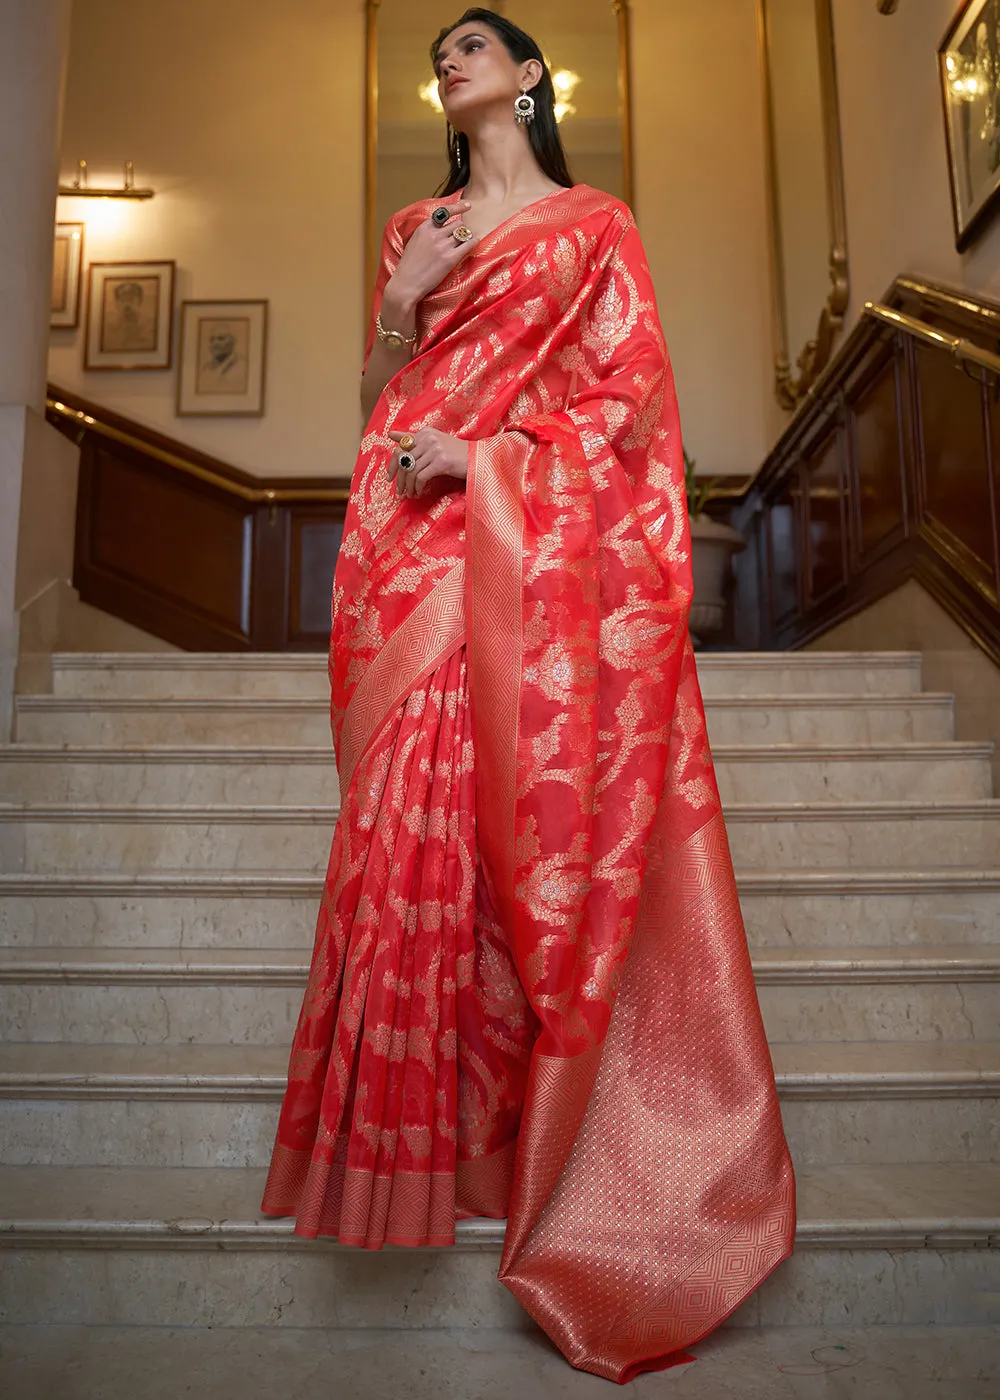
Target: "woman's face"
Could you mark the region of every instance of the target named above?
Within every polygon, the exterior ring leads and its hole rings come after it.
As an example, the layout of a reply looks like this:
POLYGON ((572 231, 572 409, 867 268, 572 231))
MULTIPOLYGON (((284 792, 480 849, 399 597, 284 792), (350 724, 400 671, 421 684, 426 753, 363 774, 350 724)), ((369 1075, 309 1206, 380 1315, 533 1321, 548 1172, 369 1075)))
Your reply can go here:
POLYGON ((498 34, 481 23, 470 22, 451 31, 441 43, 435 66, 439 82, 439 92, 447 119, 456 130, 464 131, 470 117, 493 105, 512 103, 521 90, 523 78, 530 84, 531 63, 516 64, 498 34))

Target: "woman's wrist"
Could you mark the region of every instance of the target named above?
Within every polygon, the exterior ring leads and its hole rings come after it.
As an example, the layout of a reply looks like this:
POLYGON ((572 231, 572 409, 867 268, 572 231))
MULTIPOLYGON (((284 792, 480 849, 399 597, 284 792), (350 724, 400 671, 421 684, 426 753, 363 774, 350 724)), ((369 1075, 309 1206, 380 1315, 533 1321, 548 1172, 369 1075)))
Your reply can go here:
POLYGON ((390 279, 383 293, 381 312, 383 322, 386 326, 396 329, 404 328, 410 329, 415 322, 417 299, 409 296, 404 288, 395 287, 390 279))

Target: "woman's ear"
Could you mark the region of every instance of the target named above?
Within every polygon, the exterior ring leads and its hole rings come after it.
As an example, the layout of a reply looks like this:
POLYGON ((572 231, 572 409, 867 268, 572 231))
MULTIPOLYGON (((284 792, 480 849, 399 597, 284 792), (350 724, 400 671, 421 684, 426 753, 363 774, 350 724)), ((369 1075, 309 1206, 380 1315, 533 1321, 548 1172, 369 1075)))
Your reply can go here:
POLYGON ((530 91, 537 85, 541 78, 544 66, 537 59, 529 59, 523 64, 521 70, 521 86, 523 90, 530 91))

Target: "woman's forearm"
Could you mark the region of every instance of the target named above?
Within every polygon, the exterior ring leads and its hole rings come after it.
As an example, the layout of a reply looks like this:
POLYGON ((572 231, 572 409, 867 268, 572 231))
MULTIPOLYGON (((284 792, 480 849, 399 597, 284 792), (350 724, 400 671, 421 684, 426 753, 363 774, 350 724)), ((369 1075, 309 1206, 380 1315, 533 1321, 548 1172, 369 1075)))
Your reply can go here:
MULTIPOLYGON (((376 337, 361 384, 361 402, 365 424, 369 420, 380 395, 389 381, 412 356, 415 346, 409 346, 393 349, 376 337)), ((399 331, 408 339, 415 331, 417 301, 393 286, 391 280, 385 288, 381 305, 382 323, 386 329, 399 331)))

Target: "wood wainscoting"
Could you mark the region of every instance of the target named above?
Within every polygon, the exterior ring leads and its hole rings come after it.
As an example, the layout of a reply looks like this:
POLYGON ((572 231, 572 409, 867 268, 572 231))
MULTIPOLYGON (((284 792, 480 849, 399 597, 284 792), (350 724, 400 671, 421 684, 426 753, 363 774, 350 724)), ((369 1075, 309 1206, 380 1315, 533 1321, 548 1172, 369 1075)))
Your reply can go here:
POLYGON ((343 528, 349 485, 346 479, 257 478, 50 385, 47 413, 50 422, 81 446, 73 584, 82 600, 188 650, 325 651, 329 644, 331 583, 343 528))
POLYGON ((895 281, 884 302, 900 316, 890 324, 877 306, 866 313, 733 510, 732 522, 748 536, 749 548, 737 559, 733 640, 739 648, 786 649, 801 646, 911 578, 917 579, 999 665, 1000 653, 1000 378, 954 346, 957 339, 986 352, 990 361, 1000 352, 1000 308, 952 290, 906 277, 895 281))

